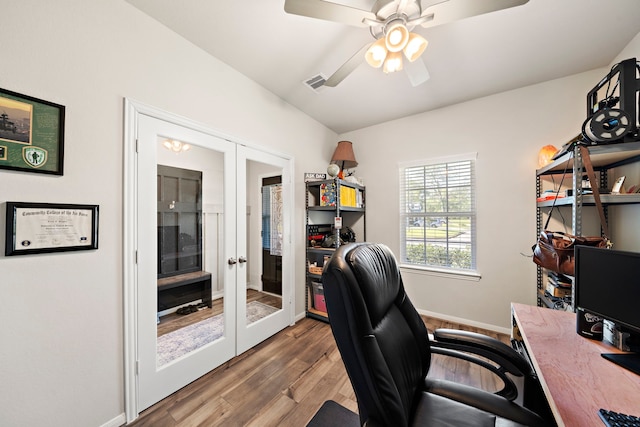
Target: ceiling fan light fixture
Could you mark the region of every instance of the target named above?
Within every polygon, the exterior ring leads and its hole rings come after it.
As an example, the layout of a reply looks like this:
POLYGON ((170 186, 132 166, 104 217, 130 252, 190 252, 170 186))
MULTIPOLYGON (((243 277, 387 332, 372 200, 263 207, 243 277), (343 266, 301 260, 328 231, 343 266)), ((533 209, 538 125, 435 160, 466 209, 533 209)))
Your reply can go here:
POLYGON ((413 62, 420 57, 428 45, 428 41, 421 36, 415 33, 409 33, 409 39, 403 51, 405 55, 410 62, 413 62))
POLYGON ((406 0, 374 0, 340 3, 329 0, 285 0, 284 9, 286 13, 340 23, 357 27, 367 27, 375 42, 365 44, 325 81, 323 87, 335 87, 356 69, 365 59, 373 67, 382 67, 384 72, 393 72, 403 68, 402 50, 407 59, 406 70, 414 87, 429 79, 429 74, 423 61, 418 61, 427 45, 426 40, 418 39, 408 47, 410 32, 418 26, 433 27, 479 15, 519 6, 529 1, 527 0, 406 0), (382 58, 384 51, 377 48, 370 48, 380 39, 385 41, 386 57, 382 58), (390 52, 400 53, 399 58, 395 55, 391 57, 390 52))
POLYGON ((390 52, 387 56, 386 60, 385 60, 383 68, 383 72, 388 74, 394 72, 403 70, 403 65, 402 56, 400 52, 390 52))
POLYGON ((391 24, 386 32, 385 39, 385 44, 388 51, 393 52, 398 52, 402 50, 406 45, 409 39, 409 32, 405 25, 401 22, 391 24))
POLYGON ((190 150, 191 146, 189 144, 176 140, 166 140, 163 142, 163 146, 167 149, 176 153, 184 152, 190 150))
POLYGON ((383 37, 371 45, 365 54, 365 58, 368 64, 373 67, 377 68, 381 67, 384 62, 387 55, 387 50, 385 46, 385 41, 383 37))

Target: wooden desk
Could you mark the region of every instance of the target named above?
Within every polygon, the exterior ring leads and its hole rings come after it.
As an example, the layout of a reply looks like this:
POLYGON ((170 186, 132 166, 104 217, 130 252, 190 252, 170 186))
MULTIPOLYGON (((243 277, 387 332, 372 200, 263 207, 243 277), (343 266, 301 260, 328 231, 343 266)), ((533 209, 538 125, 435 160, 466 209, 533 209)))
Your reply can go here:
POLYGON ((533 364, 558 426, 577 427, 604 426, 596 411, 602 408, 633 415, 640 415, 640 376, 618 366, 602 358, 600 354, 604 352, 612 353, 621 352, 606 343, 585 338, 576 333, 576 318, 574 313, 520 304, 512 303, 512 311, 526 348, 533 364))

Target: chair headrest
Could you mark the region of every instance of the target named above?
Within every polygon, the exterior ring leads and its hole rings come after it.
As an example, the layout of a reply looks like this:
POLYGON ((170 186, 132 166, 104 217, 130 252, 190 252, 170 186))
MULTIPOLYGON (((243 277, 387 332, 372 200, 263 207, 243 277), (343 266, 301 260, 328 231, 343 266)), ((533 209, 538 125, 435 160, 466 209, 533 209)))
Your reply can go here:
POLYGON ((401 287, 401 277, 396 260, 392 252, 387 246, 380 244, 363 243, 353 248, 347 255, 346 260, 353 272, 363 297, 368 308, 371 325, 377 325, 388 311, 390 306, 396 301, 401 287))

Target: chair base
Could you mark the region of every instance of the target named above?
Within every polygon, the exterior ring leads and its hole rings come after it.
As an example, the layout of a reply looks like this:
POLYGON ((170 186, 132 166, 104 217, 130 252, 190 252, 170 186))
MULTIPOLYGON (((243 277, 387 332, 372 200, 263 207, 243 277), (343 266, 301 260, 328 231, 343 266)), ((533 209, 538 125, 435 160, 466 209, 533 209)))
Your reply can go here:
POLYGON ((307 427, 325 427, 334 426, 349 427, 351 426, 356 427, 360 427, 359 415, 331 400, 329 400, 324 402, 320 409, 316 413, 307 425, 307 427))

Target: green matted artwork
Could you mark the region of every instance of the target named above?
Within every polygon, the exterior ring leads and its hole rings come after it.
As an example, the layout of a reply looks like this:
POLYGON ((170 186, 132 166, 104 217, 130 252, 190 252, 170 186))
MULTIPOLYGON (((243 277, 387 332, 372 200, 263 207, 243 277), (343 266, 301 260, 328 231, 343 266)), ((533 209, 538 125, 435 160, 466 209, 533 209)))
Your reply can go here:
POLYGON ((64 129, 65 111, 64 106, 10 91, 0 88, 0 169, 5 169, 59 175, 63 175, 64 129))

